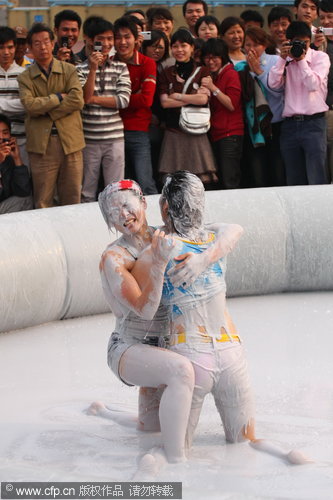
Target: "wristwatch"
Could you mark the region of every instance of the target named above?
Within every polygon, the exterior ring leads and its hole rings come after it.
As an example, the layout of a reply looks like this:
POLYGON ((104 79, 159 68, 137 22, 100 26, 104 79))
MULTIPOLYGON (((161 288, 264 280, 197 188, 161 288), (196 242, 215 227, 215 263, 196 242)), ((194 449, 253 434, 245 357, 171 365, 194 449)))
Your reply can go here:
POLYGON ((212 92, 212 95, 216 97, 221 91, 219 91, 221 90, 217 88, 216 90, 212 92))

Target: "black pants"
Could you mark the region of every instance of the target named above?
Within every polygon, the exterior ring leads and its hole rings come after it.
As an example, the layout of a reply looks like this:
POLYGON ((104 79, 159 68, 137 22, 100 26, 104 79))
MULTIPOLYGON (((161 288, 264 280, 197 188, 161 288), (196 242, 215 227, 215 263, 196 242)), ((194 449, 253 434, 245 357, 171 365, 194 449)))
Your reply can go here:
POLYGON ((220 139, 213 143, 213 149, 216 161, 220 185, 224 189, 235 189, 240 188, 241 182, 241 171, 240 162, 242 154, 243 142, 243 136, 234 135, 220 139))
POLYGON ((280 136, 281 122, 272 124, 272 137, 266 138, 265 145, 257 147, 253 146, 251 139, 248 133, 245 134, 244 141, 243 154, 241 163, 242 169, 242 187, 249 188, 275 186, 282 186, 286 185, 285 171, 285 167, 280 148, 280 136))

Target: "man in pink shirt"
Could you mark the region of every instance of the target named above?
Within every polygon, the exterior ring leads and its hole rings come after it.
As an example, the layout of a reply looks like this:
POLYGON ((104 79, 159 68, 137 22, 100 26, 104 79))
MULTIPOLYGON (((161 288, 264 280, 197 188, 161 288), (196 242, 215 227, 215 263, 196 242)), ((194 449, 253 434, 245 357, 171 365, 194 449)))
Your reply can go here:
POLYGON ((291 23, 286 32, 287 39, 291 42, 286 42, 282 45, 280 57, 276 64, 270 71, 268 79, 269 86, 273 89, 279 89, 284 88, 284 109, 282 114, 284 121, 282 125, 280 142, 282 155, 285 163, 287 180, 287 185, 323 184, 328 183, 328 174, 326 164, 326 130, 325 113, 328 108, 326 103, 327 87, 327 79, 330 66, 328 54, 310 49, 311 37, 311 30, 305 22, 297 21, 291 23))

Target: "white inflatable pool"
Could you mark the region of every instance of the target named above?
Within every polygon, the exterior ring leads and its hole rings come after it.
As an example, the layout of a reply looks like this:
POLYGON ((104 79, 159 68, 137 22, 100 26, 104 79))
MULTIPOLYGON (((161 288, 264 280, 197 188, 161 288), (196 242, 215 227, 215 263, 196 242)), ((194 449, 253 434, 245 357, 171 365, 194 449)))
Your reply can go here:
MULTIPOLYGON (((333 222, 333 190, 331 186, 303 187, 208 193, 207 219, 241 223, 247 232, 228 263, 229 308, 245 343, 257 404, 257 435, 281 444, 287 449, 298 448, 315 461, 306 466, 292 466, 275 457, 258 452, 245 443, 227 446, 213 399, 207 397, 189 462, 182 465, 168 465, 158 476, 159 481, 183 481, 183 499, 295 499, 330 500, 333 496, 333 222)), ((115 378, 106 365, 106 344, 115 319, 107 310, 100 287, 98 272, 99 255, 110 238, 95 204, 2 216, 0 220, 0 330, 7 333, 0 333, 0 481, 129 481, 134 473, 138 454, 159 441, 159 434, 144 435, 111 421, 88 415, 84 411, 93 400, 100 400, 118 410, 136 411, 137 389, 125 386, 115 378)), ((149 198, 149 219, 154 225, 159 222, 157 196, 149 198)))

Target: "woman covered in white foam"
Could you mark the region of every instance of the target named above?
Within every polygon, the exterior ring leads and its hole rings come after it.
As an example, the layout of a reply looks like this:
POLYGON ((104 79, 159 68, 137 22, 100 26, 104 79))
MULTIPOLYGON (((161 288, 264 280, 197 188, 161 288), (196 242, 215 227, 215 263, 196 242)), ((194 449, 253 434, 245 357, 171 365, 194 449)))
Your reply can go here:
MULTIPOLYGON (((125 180, 109 184, 100 195, 99 202, 102 213, 109 228, 114 227, 123 234, 119 239, 108 246, 102 256, 100 267, 103 288, 107 299, 117 319, 115 331, 111 336, 108 348, 108 363, 113 372, 126 384, 147 387, 140 391, 139 410, 139 429, 153 431, 161 428, 163 446, 168 461, 176 462, 185 460, 185 436, 191 404, 194 382, 194 373, 192 365, 189 360, 162 347, 168 341, 169 331, 169 317, 165 306, 159 306, 163 283, 165 269, 172 251, 173 240, 160 231, 148 226, 145 215, 146 203, 140 188, 134 181, 125 180), (135 277, 143 263, 147 264, 147 258, 142 251, 149 245, 153 253, 149 255, 149 273, 140 287, 135 277), (159 388, 158 392, 152 389, 159 388)), ((179 274, 174 275, 175 279, 192 281, 216 257, 215 252, 226 253, 231 249, 239 237, 239 225, 220 225, 221 236, 216 247, 196 261, 196 265, 186 265, 187 259, 191 260, 191 256, 182 256, 179 266, 179 274)), ((91 411, 100 410, 96 405, 92 405, 91 411)))
POLYGON ((199 178, 187 172, 179 172, 169 177, 161 195, 161 211, 168 232, 174 237, 174 242, 160 231, 153 234, 145 219, 145 201, 138 187, 130 181, 108 187, 101 195, 100 204, 105 220, 123 233, 122 237, 108 247, 102 258, 101 267, 103 286, 110 304, 118 318, 116 330, 111 337, 109 345, 109 366, 125 383, 163 389, 159 410, 163 448, 169 462, 185 460, 185 432, 187 447, 191 444, 205 395, 212 392, 224 426, 227 440, 233 442, 248 439, 261 449, 294 461, 295 453, 289 454, 265 441, 256 440, 254 430, 254 413, 251 389, 240 337, 229 327, 225 304, 224 262, 220 260, 234 245, 243 230, 236 228, 231 229, 235 241, 228 240, 227 250, 214 242, 216 236, 203 226, 204 188, 199 178), (162 294, 163 274, 179 254, 192 262, 193 283, 171 281, 170 274, 165 274, 162 307, 159 303, 162 294), (169 323, 171 331, 170 350, 155 347, 169 330, 169 323), (151 239, 152 244, 142 251, 151 239))

